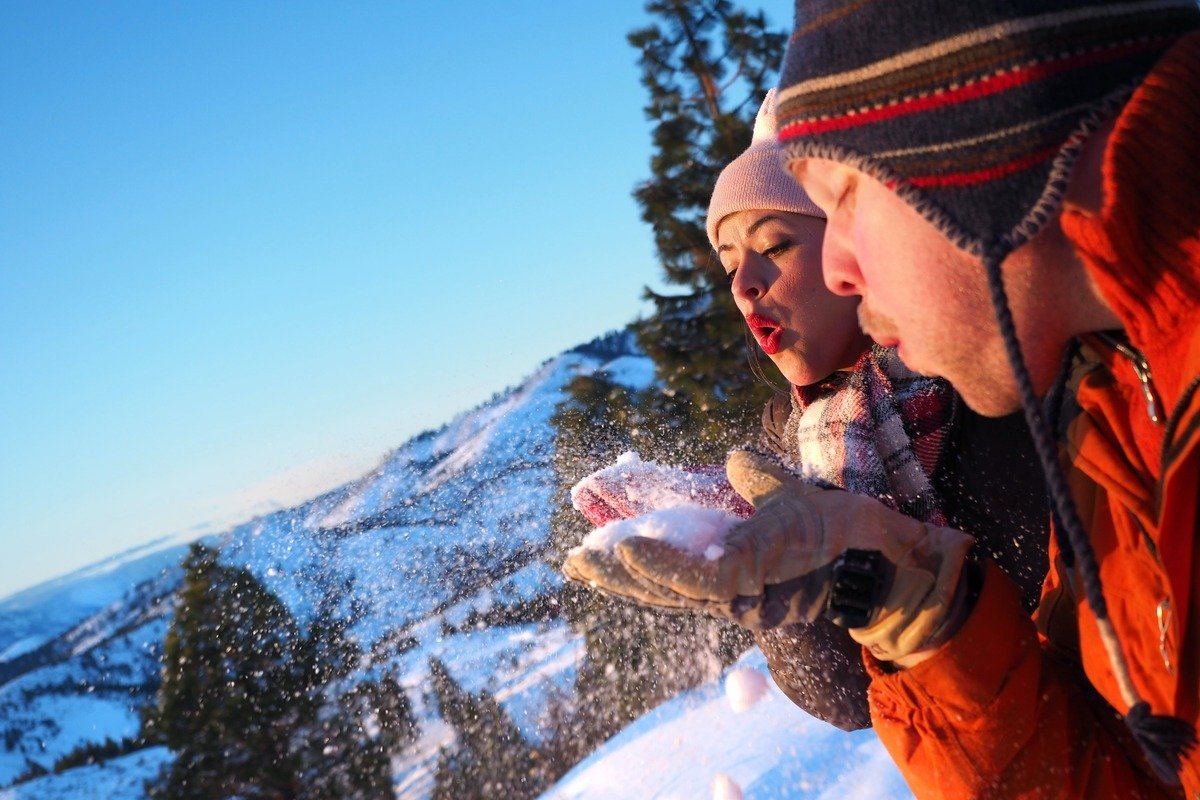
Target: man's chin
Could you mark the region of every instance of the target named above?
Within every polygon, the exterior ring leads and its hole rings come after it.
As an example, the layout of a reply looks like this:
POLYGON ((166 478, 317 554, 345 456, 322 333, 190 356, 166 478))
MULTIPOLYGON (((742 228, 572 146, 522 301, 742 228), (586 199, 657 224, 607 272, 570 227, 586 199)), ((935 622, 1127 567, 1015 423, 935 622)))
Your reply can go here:
MULTIPOLYGON (((884 346, 894 346, 900 359, 909 370, 923 377, 932 378, 942 378, 943 376, 916 362, 912 359, 911 355, 902 344, 900 345, 881 345, 884 346)), ((882 344, 877 340, 877 344, 882 344)))
POLYGON ((1021 409, 1020 397, 1014 392, 988 391, 974 391, 969 388, 955 386, 964 403, 974 412, 982 416, 994 418, 1006 416, 1021 409))
POLYGON ((977 376, 956 379, 952 376, 941 373, 919 363, 913 363, 907 358, 903 346, 898 351, 901 359, 910 370, 924 377, 945 379, 949 382, 969 408, 976 413, 988 417, 1003 417, 1021 409, 1020 399, 1015 382, 1005 385, 997 385, 989 381, 985 382, 977 376))

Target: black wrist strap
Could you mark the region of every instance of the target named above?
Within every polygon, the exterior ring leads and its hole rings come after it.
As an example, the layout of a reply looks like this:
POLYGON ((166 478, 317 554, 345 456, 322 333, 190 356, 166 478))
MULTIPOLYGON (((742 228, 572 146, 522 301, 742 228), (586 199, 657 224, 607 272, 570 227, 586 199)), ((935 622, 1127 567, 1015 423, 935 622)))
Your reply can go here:
POLYGON ((823 616, 835 624, 848 629, 864 627, 868 625, 877 608, 886 595, 887 584, 895 568, 877 550, 847 549, 834 561, 830 593, 823 616))

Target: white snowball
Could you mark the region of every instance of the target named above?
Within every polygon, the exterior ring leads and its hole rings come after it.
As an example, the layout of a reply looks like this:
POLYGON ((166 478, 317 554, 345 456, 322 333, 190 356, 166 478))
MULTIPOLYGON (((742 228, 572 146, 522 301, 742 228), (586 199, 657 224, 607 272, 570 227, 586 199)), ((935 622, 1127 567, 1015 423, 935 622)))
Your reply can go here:
POLYGON ((722 510, 701 507, 693 505, 659 509, 631 519, 614 521, 590 532, 581 543, 581 547, 591 549, 610 550, 620 541, 633 536, 640 536, 659 539, 698 555, 704 555, 709 558, 719 557, 723 550, 720 546, 729 530, 740 520, 734 515, 722 510))
POLYGON ((769 690, 766 676, 760 670, 744 667, 739 667, 730 671, 725 680, 725 690, 727 699, 734 712, 741 713, 756 704, 769 690))
POLYGON ((743 800, 744 796, 740 786, 730 777, 723 773, 718 773, 715 777, 713 783, 713 800, 743 800))

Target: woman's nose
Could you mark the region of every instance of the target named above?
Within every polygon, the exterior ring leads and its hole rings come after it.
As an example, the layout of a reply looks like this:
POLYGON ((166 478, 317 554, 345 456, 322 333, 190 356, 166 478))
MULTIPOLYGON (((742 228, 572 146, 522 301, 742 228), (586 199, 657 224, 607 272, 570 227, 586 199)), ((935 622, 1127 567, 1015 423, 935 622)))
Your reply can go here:
POLYGON ((766 293, 767 287, 760 270, 756 269, 752 259, 748 259, 736 270, 731 287, 735 299, 756 300, 766 293))

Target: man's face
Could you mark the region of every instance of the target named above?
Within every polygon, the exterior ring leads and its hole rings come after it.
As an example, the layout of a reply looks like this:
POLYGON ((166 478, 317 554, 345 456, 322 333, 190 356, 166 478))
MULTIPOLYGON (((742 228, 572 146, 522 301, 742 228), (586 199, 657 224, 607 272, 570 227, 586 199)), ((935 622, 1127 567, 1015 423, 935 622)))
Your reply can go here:
MULTIPOLYGON (((862 296, 859 317, 863 329, 882 345, 895 346, 904 362, 917 372, 948 378, 974 411, 996 417, 1019 409, 1019 397, 989 296, 985 272, 980 260, 955 247, 945 236, 884 185, 859 170, 834 161, 813 158, 792 162, 792 174, 828 217, 823 249, 824 281, 834 294, 862 296)), ((1036 388, 1045 390, 1056 375, 1057 355, 1067 340, 1051 333, 1041 312, 1046 304, 1033 289, 1034 248, 1031 243, 1009 257, 1004 266, 1006 289, 1036 388)))

